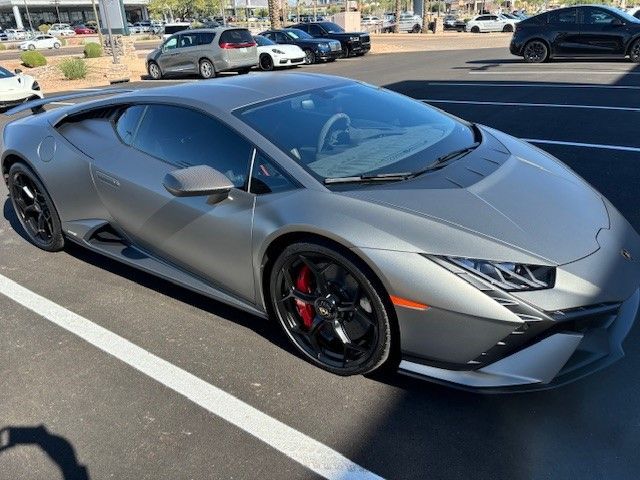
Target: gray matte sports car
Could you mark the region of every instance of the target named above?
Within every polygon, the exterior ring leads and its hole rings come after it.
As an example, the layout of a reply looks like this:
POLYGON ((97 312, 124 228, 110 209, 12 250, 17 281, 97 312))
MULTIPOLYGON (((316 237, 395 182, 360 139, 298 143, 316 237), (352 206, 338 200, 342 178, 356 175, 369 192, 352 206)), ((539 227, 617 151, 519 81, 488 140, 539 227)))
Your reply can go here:
POLYGON ((35 101, 9 112, 13 115, 30 108, 35 114, 10 122, 3 131, 2 170, 17 216, 34 245, 53 252, 69 241, 262 317, 275 316, 297 350, 314 364, 340 375, 363 374, 384 366, 463 387, 496 390, 542 388, 563 383, 605 366, 623 355, 621 344, 636 318, 640 297, 640 238, 607 200, 558 160, 530 145, 491 128, 470 124, 396 93, 342 78, 304 74, 266 74, 137 91, 111 93, 110 97, 46 111, 43 106, 54 99, 35 101))

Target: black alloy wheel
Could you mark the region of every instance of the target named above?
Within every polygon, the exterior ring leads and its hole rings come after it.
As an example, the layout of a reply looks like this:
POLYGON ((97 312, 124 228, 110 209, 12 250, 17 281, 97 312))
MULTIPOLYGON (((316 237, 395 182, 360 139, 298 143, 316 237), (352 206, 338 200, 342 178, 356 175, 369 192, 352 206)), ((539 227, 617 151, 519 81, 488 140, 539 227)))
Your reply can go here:
POLYGON ((259 59, 259 63, 261 70, 266 71, 272 71, 274 67, 274 63, 273 60, 270 55, 266 54, 262 54, 259 59))
POLYGON ((541 63, 547 60, 548 54, 548 48, 542 41, 538 40, 533 40, 525 45, 523 55, 526 62, 531 63, 541 63))
POLYGON ((64 238, 59 217, 51 199, 37 176, 25 165, 21 163, 14 163, 9 170, 9 191, 13 207, 20 222, 32 243, 45 251, 60 251, 64 246, 64 238))
POLYGON ((301 243, 288 246, 274 263, 270 278, 270 293, 272 307, 286 335, 303 355, 321 368, 340 375, 353 375, 371 372, 384 364, 389 358, 391 350, 391 320, 378 290, 369 279, 373 274, 366 274, 352 260, 332 249, 314 243, 301 243))
POLYGON ((316 62, 316 58, 314 53, 313 51, 309 49, 305 49, 304 51, 305 55, 305 59, 304 63, 308 65, 313 64, 316 62))
POLYGON ((630 51, 630 58, 632 62, 636 63, 640 63, 640 38, 633 43, 631 48, 630 51))
POLYGON ((514 30, 513 25, 509 24, 506 24, 503 28, 503 30, 502 31, 506 33, 511 32, 514 30))

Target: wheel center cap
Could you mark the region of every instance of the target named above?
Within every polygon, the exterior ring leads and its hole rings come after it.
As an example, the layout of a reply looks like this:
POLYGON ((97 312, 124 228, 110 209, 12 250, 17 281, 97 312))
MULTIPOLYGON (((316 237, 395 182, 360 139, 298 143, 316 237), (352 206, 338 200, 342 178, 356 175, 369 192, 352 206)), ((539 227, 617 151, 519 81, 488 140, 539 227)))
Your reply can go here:
POLYGON ((317 298, 314 304, 317 314, 324 319, 332 319, 336 318, 338 311, 337 307, 338 303, 336 298, 332 295, 327 295, 329 296, 317 298))

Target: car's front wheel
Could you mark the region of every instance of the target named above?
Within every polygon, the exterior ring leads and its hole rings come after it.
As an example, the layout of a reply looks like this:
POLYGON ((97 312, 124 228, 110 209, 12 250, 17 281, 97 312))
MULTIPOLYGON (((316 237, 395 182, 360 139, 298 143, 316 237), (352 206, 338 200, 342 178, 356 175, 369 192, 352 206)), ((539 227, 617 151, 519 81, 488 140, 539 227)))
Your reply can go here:
POLYGON ((305 55, 305 59, 304 63, 308 65, 313 64, 315 63, 316 59, 315 55, 313 51, 309 49, 305 49, 304 51, 305 55))
POLYGON ((478 26, 474 26, 471 28, 471 32, 474 33, 480 33, 480 28, 478 26))
POLYGON ((514 30, 513 25, 509 24, 504 25, 504 26, 502 31, 506 33, 511 32, 514 30))
POLYGON ((264 71, 272 71, 274 67, 274 63, 273 60, 270 55, 266 54, 262 54, 260 57, 259 62, 260 69, 264 71))
POLYGON ((58 42, 55 42, 53 45, 54 49, 59 49, 61 46, 62 45, 58 42))
POLYGON ((41 249, 52 252, 61 250, 64 246, 64 238, 61 227, 61 222, 52 200, 41 182, 28 166, 18 161, 12 165, 9 171, 9 177, 8 184, 11 201, 15 212, 30 241, 41 249))
POLYGON ((314 243, 297 243, 287 247, 276 260, 270 274, 270 294, 272 308, 285 333, 299 352, 317 366, 339 375, 354 375, 368 373, 382 366, 390 357, 392 342, 392 319, 383 299, 386 294, 370 280, 373 276, 358 260, 329 247, 314 243))
POLYGON ((546 61, 549 55, 549 51, 545 43, 539 40, 533 40, 526 44, 524 48, 523 55, 525 61, 529 63, 541 63, 546 61))
POLYGON ((162 74, 161 70, 159 66, 156 62, 152 61, 150 61, 148 65, 148 73, 150 77, 154 80, 159 80, 162 78, 162 74))
POLYGON ((636 63, 640 63, 640 39, 637 39, 632 45, 630 51, 630 58, 632 62, 636 63))
POLYGON ((35 50, 35 48, 36 48, 34 44, 30 44, 28 47, 29 50, 35 50))

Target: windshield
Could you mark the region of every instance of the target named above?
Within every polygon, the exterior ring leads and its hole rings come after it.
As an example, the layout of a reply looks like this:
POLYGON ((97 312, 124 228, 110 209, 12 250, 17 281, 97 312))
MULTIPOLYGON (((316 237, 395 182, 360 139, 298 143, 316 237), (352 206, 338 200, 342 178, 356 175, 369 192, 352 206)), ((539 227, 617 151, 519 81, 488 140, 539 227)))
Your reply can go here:
POLYGON ((242 108, 235 113, 321 181, 331 178, 403 172, 418 172, 435 161, 439 157, 474 144, 474 132, 469 126, 426 105, 389 91, 362 84, 349 84, 335 87, 319 89, 242 108))
POLYGON ((0 78, 6 78, 13 77, 14 75, 13 73, 6 69, 2 67, 0 67, 0 78))
POLYGON ((345 30, 343 28, 336 24, 331 22, 323 22, 321 25, 326 29, 328 33, 343 33, 345 30))
POLYGON ((276 43, 265 37, 258 35, 257 35, 253 37, 256 42, 258 46, 265 46, 276 45, 276 43))
POLYGON ((294 39, 311 39, 314 38, 302 30, 296 29, 289 29, 284 32, 288 35, 288 36, 294 39))
POLYGON ((619 10, 618 9, 605 6, 599 6, 599 7, 609 11, 621 17, 625 22, 638 23, 640 22, 640 20, 637 18, 631 15, 625 11, 619 10))

